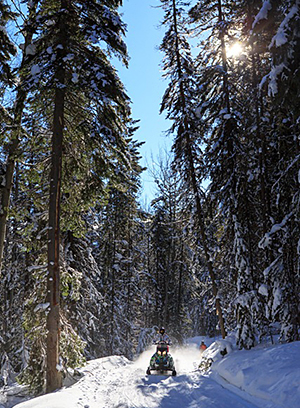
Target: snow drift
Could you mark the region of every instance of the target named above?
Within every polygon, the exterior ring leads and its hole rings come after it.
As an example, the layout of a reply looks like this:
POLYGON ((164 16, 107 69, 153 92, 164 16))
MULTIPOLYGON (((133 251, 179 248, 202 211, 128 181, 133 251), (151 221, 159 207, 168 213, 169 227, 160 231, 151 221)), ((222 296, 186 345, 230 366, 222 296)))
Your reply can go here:
MULTIPOLYGON (((206 351, 206 357, 215 359, 210 369, 204 376, 198 369, 200 358, 199 344, 202 338, 196 338, 185 347, 169 350, 174 358, 178 374, 177 377, 157 375, 146 376, 145 372, 154 348, 142 353, 136 361, 132 362, 121 356, 112 356, 88 362, 81 370, 84 375, 76 384, 52 394, 42 396, 16 405, 16 408, 161 408, 300 408, 300 342, 274 346, 261 346, 249 351, 237 351, 229 342, 215 341, 206 351), (220 350, 224 350, 224 343, 229 352, 225 355, 220 354, 220 350)), ((209 339, 206 339, 209 346, 209 339)))

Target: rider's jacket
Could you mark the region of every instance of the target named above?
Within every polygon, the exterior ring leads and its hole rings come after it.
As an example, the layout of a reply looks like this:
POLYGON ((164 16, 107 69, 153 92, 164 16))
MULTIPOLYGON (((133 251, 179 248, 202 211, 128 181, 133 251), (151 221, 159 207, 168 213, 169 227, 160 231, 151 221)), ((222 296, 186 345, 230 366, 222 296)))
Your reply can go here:
POLYGON ((157 333, 157 334, 153 340, 153 344, 156 344, 160 342, 164 342, 168 344, 171 344, 171 340, 167 334, 165 333, 162 335, 161 333, 157 333))

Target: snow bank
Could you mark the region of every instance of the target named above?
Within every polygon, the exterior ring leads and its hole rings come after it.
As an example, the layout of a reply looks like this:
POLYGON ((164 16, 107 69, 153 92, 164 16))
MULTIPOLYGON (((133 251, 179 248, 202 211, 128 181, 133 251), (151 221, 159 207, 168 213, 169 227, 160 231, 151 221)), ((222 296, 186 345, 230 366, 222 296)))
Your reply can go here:
POLYGON ((231 384, 250 395, 271 403, 270 407, 297 408, 300 406, 300 342, 274 346, 262 349, 254 349, 247 351, 236 351, 223 359, 213 364, 212 368, 213 372, 213 378, 220 382, 223 378, 227 384, 231 384))
MULTIPOLYGON (((89 402, 90 397, 93 397, 94 389, 97 389, 97 385, 101 385, 100 380, 101 376, 109 376, 111 379, 115 370, 119 369, 123 369, 126 365, 130 364, 129 360, 123 356, 112 356, 93 360, 87 363, 85 367, 78 371, 82 372, 85 376, 71 387, 60 390, 56 392, 38 397, 17 405, 15 407, 24 408, 74 408, 81 407, 88 408, 91 406, 89 402)), ((99 408, 102 408, 101 401, 100 402, 99 408)), ((116 386, 115 388, 113 392, 116 392, 116 386)))
POLYGON ((174 359, 178 375, 176 377, 161 375, 146 375, 145 371, 155 347, 149 349, 140 355, 136 361, 132 362, 121 356, 113 356, 91 361, 85 367, 80 370, 84 375, 77 383, 68 388, 21 403, 15 408, 143 408, 300 408, 300 342, 276 346, 263 347, 259 346, 252 350, 246 351, 240 351, 233 348, 230 340, 213 340, 198 337, 193 340, 183 347, 171 347, 170 351, 174 359), (214 361, 209 372, 204 375, 197 369, 201 354, 199 348, 202 339, 209 346, 205 353, 208 358, 213 358, 214 361))
POLYGON ((221 359, 226 355, 232 352, 233 347, 231 342, 230 341, 222 340, 217 340, 211 344, 203 353, 202 358, 205 359, 212 359, 213 363, 221 359))

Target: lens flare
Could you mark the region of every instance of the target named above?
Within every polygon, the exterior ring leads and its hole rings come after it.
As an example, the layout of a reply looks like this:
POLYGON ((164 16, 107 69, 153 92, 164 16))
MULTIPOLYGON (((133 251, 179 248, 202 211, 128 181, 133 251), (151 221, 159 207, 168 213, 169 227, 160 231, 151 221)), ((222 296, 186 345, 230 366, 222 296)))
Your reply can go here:
POLYGON ((236 57, 240 56, 243 51, 243 47, 241 43, 237 42, 235 42, 235 43, 228 47, 226 53, 227 53, 227 57, 236 57))

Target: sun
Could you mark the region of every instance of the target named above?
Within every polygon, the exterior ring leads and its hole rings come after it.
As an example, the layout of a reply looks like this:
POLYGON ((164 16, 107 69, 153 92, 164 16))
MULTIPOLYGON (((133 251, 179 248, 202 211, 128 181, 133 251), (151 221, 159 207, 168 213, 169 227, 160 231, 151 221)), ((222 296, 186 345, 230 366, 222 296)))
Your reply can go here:
POLYGON ((233 57, 239 57, 243 51, 243 47, 241 43, 239 42, 235 42, 227 48, 226 53, 228 58, 233 57))

